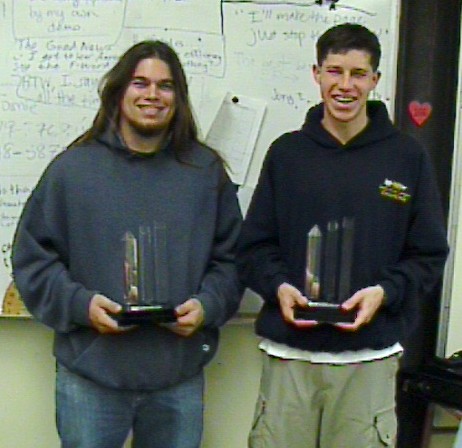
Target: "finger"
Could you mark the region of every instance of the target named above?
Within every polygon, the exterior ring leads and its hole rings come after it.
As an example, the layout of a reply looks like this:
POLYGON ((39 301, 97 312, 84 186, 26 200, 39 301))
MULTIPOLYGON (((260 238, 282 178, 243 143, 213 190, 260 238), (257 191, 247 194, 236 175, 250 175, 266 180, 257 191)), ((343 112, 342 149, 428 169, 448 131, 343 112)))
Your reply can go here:
POLYGON ((195 326, 188 324, 179 324, 177 321, 176 323, 166 324, 162 324, 162 327, 163 326, 174 333, 180 336, 189 336, 194 333, 195 329, 196 331, 196 326, 195 326))
POLYGON ((112 333, 122 331, 122 330, 118 325, 117 321, 113 320, 113 319, 106 315, 101 315, 98 320, 94 323, 94 327, 101 333, 112 333))
POLYGON ((313 320, 295 319, 294 322, 293 322, 296 327, 301 329, 306 328, 311 328, 320 324, 318 323, 320 322, 313 320))
POLYGON ((176 320, 177 325, 181 326, 192 325, 194 324, 198 317, 196 312, 189 312, 189 313, 177 316, 177 322, 176 320))
POLYGON ((105 297, 102 297, 102 302, 98 305, 102 308, 104 308, 107 312, 116 314, 120 312, 122 308, 120 304, 109 299, 105 297))
POLYGON ((117 321, 109 316, 104 308, 93 306, 93 310, 91 314, 90 321, 93 328, 102 334, 115 333, 120 333, 128 331, 136 326, 120 327, 117 321))
POLYGON ((175 308, 175 312, 178 320, 185 317, 199 313, 201 309, 201 305, 196 302, 197 301, 192 301, 188 300, 175 308))
POLYGON ((190 305, 186 304, 188 303, 186 302, 180 305, 175 308, 175 311, 178 318, 187 314, 191 311, 190 309, 190 305))
POLYGON ((348 331, 355 331, 359 329, 365 322, 366 324, 365 318, 365 314, 363 310, 360 310, 356 315, 355 321, 352 323, 336 323, 335 326, 343 330, 348 331))
POLYGON ((296 298, 295 303, 296 301, 296 305, 303 306, 307 306, 309 301, 308 300, 305 296, 299 295, 296 298))
POLYGON ((281 303, 281 306, 280 306, 282 314, 284 319, 289 322, 293 322, 294 320, 294 311, 292 306, 285 304, 281 303))
POLYGON ((355 323, 350 324, 346 323, 336 323, 333 325, 342 330, 354 332, 352 331, 355 331, 360 327, 355 323))
POLYGON ((351 297, 344 302, 343 302, 341 306, 346 310, 349 311, 358 306, 362 299, 363 299, 363 295, 361 291, 358 291, 351 297))
POLYGON ((374 311, 370 308, 365 308, 358 313, 358 317, 360 318, 360 325, 362 325, 370 322, 374 314, 374 311))
POLYGON ((189 328, 192 330, 190 331, 196 331, 202 324, 204 320, 203 314, 198 311, 199 312, 193 312, 189 314, 182 319, 180 318, 178 323, 178 327, 189 328))
POLYGON ((286 310, 286 314, 292 323, 295 319, 294 312, 296 308, 304 308, 309 305, 308 304, 308 300, 304 297, 302 296, 298 296, 300 297, 297 297, 289 303, 287 305, 286 310))
POLYGON ((119 327, 118 324, 117 320, 108 315, 105 311, 101 315, 100 323, 105 326, 109 328, 114 328, 114 329, 119 327))
POLYGON ((120 312, 122 308, 121 305, 115 302, 104 296, 100 295, 94 295, 90 303, 90 313, 94 312, 97 316, 103 309, 105 312, 114 313, 114 314, 120 312))
POLYGON ((177 315, 184 315, 189 313, 195 310, 200 310, 202 309, 202 305, 199 301, 198 299, 194 298, 193 299, 189 299, 182 304, 176 307, 175 311, 176 311, 177 315))

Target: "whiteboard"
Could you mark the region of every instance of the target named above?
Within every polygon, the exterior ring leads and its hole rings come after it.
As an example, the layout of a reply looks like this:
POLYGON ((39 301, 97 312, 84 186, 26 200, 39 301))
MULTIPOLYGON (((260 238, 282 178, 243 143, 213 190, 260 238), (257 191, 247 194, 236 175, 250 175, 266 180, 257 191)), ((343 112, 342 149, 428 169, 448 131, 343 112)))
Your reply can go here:
POLYGON ((392 115, 395 86, 399 13, 399 0, 340 0, 332 10, 330 2, 301 1, 138 0, 0 0, 0 169, 0 242, 2 253, 0 268, 0 299, 11 281, 10 255, 12 238, 21 209, 43 170, 53 157, 90 126, 99 104, 96 89, 101 76, 112 67, 122 53, 136 42, 146 39, 161 39, 172 45, 178 53, 187 74, 193 106, 202 137, 206 135, 225 95, 229 92, 266 101, 266 111, 244 183, 245 188, 254 188, 267 147, 281 133, 301 127, 307 108, 319 101, 318 89, 312 79, 311 68, 315 60, 315 42, 322 32, 334 25, 348 21, 366 25, 378 34, 384 51, 380 67, 383 77, 373 96, 384 101, 392 115))

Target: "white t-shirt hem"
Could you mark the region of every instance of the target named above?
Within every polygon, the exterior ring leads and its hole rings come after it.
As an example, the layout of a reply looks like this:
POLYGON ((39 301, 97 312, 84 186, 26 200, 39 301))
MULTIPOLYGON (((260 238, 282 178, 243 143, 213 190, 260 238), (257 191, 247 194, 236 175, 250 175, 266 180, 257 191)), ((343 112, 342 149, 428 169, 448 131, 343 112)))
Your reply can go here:
POLYGON ((259 343, 259 348, 271 356, 283 359, 305 361, 313 363, 328 364, 348 364, 362 362, 372 361, 386 358, 403 352, 403 348, 399 342, 387 348, 379 350, 365 349, 354 351, 346 351, 337 353, 323 352, 315 352, 303 350, 291 347, 281 343, 277 343, 268 339, 264 339, 259 343))

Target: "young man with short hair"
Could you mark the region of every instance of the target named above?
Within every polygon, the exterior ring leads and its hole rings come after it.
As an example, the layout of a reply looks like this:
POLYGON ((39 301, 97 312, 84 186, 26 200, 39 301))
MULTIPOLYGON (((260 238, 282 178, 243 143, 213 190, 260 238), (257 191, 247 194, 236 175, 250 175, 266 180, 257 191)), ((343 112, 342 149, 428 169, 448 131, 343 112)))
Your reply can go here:
MULTIPOLYGON (((327 30, 317 41, 317 64, 313 68, 314 79, 320 88, 322 103, 310 109, 301 130, 284 134, 273 143, 266 156, 260 178, 245 220, 238 249, 238 269, 244 284, 263 296, 264 304, 256 323, 256 331, 263 339, 260 346, 264 354, 261 384, 249 445, 253 448, 376 448, 394 445, 397 429, 395 410, 395 377, 407 318, 415 300, 423 300, 441 276, 448 251, 438 191, 429 158, 419 143, 392 126, 384 103, 367 99, 380 80, 378 69, 381 51, 377 36, 361 25, 346 23, 327 30), (331 243, 324 241, 322 251, 328 262, 347 270, 349 287, 345 297, 339 297, 343 311, 353 313, 351 323, 294 318, 294 309, 306 307, 310 297, 305 288, 307 280, 307 236, 312 228, 324 238, 334 229, 331 243), (342 245, 342 235, 350 235, 351 245, 342 245), (340 255, 334 255, 339 247, 345 252, 340 255), (331 244, 336 250, 323 249, 331 244), (346 221, 351 228, 341 227, 346 221)), ((326 267, 324 281, 330 282, 326 267)))

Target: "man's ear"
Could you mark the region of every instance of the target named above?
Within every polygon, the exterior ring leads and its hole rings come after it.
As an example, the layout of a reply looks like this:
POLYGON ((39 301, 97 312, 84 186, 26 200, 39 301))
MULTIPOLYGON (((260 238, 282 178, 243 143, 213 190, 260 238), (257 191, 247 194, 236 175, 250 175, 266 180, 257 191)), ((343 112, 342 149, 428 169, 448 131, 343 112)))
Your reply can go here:
POLYGON ((317 64, 313 64, 312 69, 312 71, 315 82, 319 84, 320 82, 319 77, 320 79, 320 73, 321 69, 320 68, 317 64))
POLYGON ((382 75, 380 71, 376 71, 374 74, 375 80, 375 85, 376 87, 381 78, 381 74, 382 75))

